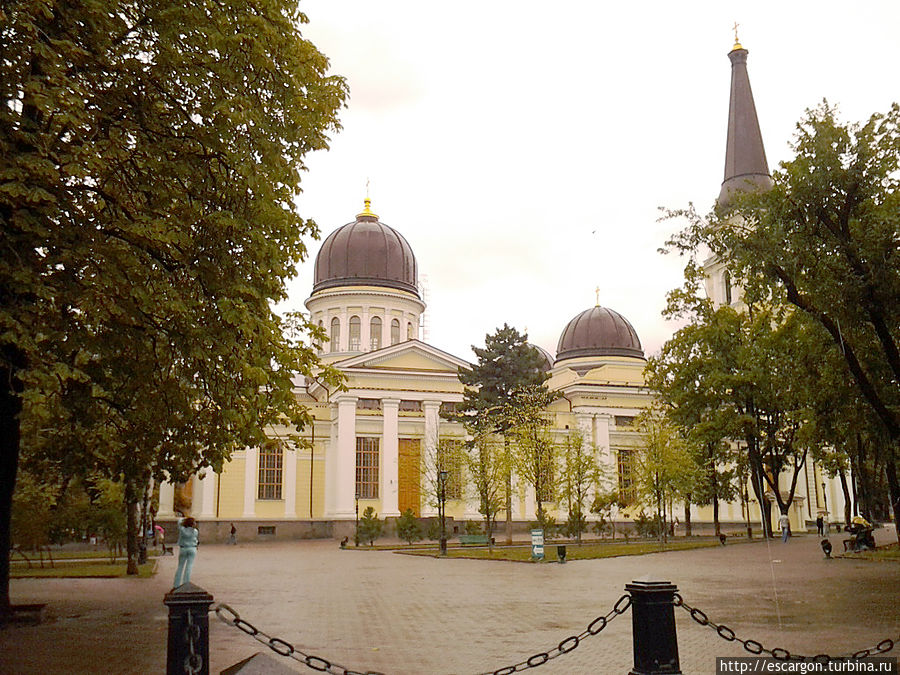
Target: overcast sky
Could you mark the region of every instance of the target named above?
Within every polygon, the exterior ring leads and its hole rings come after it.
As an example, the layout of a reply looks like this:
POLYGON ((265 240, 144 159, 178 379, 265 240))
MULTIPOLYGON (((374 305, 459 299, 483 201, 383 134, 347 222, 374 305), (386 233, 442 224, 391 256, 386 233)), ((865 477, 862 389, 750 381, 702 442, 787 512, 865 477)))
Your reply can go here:
MULTIPOLYGON (((530 340, 555 354, 560 333, 571 318, 595 304, 595 288, 599 287, 599 303, 624 315, 634 326, 648 355, 655 353, 677 328, 660 317, 667 291, 681 284, 683 261, 656 251, 679 224, 658 221, 660 206, 679 208, 693 201, 703 212, 712 206, 723 176, 734 22, 743 46, 749 50, 748 67, 770 168, 791 157, 788 143, 803 112, 825 98, 839 105, 845 120, 861 120, 899 100, 900 1, 600 2, 456 1, 300 0, 310 22, 302 31, 332 62, 332 72, 347 77, 351 97, 329 151, 309 156, 299 211, 317 222, 324 237, 362 211, 368 179, 373 212, 408 239, 427 285, 426 342, 471 362, 471 348, 505 322, 528 332, 530 340)), ((310 255, 290 285, 290 300, 280 307, 300 310, 313 285, 313 263, 321 241, 309 241, 310 255)))

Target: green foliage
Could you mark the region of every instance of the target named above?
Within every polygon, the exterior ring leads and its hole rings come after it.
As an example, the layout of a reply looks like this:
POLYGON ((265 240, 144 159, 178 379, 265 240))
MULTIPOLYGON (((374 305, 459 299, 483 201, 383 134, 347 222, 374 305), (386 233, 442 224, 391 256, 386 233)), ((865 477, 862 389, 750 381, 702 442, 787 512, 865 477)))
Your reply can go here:
POLYGON ((399 538, 405 541, 409 544, 422 539, 422 528, 412 510, 408 508, 397 520, 397 533, 399 538))
POLYGON ((590 508, 591 513, 598 515, 598 519, 595 525, 595 532, 599 535, 604 535, 608 530, 611 534, 613 539, 615 538, 615 524, 613 518, 613 511, 623 505, 620 503, 618 490, 609 490, 607 491, 598 491, 595 495, 590 508))
POLYGON ((531 523, 531 529, 542 529, 544 532, 545 539, 551 539, 557 536, 559 527, 554 517, 548 514, 543 509, 539 509, 536 514, 536 521, 531 523))
POLYGON ((484 532, 481 524, 474 521, 466 521, 465 528, 465 534, 470 535, 479 535, 484 534, 484 532))
POLYGON ((549 422, 546 409, 553 397, 543 386, 531 385, 515 389, 505 407, 505 418, 509 421, 508 433, 515 447, 514 460, 518 474, 534 488, 538 513, 543 512, 543 503, 553 501, 555 496, 556 480, 559 470, 558 464, 560 449, 549 433, 549 422))
POLYGON ((695 257, 711 249, 743 287, 749 303, 789 304, 828 336, 829 351, 842 362, 842 377, 853 382, 857 395, 851 397, 862 419, 876 418, 893 447, 883 458, 896 518, 900 516, 900 489, 896 469, 896 450, 900 437, 900 278, 900 247, 898 243, 898 215, 900 208, 900 107, 895 102, 887 112, 874 114, 864 123, 841 123, 835 107, 825 102, 807 112, 798 124, 792 147, 795 156, 773 173, 774 185, 771 190, 741 194, 727 212, 714 212, 702 217, 693 208, 669 213, 687 219, 687 226, 669 242, 671 247, 695 257))
POLYGON ((369 506, 365 510, 359 521, 356 535, 358 542, 368 542, 370 546, 374 545, 374 541, 379 538, 382 534, 384 523, 377 516, 373 507, 369 506))
POLYGON ((440 522, 439 518, 434 518, 429 520, 427 525, 425 534, 428 539, 432 541, 436 541, 440 540, 441 533, 440 530, 440 522))
POLYGON ((579 510, 571 510, 568 514, 566 522, 560 528, 561 533, 568 537, 573 538, 580 543, 582 534, 587 531, 588 527, 586 516, 579 510))
MULTIPOLYGON (((653 538, 661 537, 664 531, 663 520, 658 513, 650 517, 642 510, 633 520, 635 531, 638 537, 653 538)), ((629 538, 626 533, 626 540, 629 538)))
POLYGON ((13 545, 21 548, 34 550, 47 545, 50 541, 50 531, 52 524, 54 497, 53 491, 46 486, 39 483, 32 476, 23 473, 18 482, 16 492, 14 497, 11 518, 11 531, 13 545))
MULTIPOLYGON (((308 253, 302 239, 319 234, 315 223, 298 215, 295 204, 306 153, 326 147, 347 92, 343 79, 327 75, 328 61, 300 32, 305 19, 291 0, 261 0, 252 4, 228 0, 213 5, 164 1, 152 3, 46 3, 19 1, 4 5, 0 39, 0 226, 5 247, 17 254, 0 256, 0 381, 7 390, 21 384, 22 446, 37 450, 27 461, 52 463, 63 477, 97 472, 126 482, 129 503, 147 474, 183 480, 202 466, 220 467, 235 449, 259 444, 275 421, 304 425, 310 418, 293 394, 292 377, 314 373, 335 384, 336 370, 318 371, 316 347, 325 337, 303 314, 276 315, 272 308, 287 295, 285 283, 308 253)), ((13 462, 0 473, 2 515, 15 480, 13 462)), ((19 449, 3 447, 4 457, 19 449)))

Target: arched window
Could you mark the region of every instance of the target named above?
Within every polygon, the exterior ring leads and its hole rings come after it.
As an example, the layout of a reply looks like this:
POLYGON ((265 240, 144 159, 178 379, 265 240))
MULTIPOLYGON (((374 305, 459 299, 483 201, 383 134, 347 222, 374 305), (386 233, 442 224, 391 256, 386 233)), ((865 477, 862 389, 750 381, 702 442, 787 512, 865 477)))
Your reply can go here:
POLYGON ((359 351, 361 347, 360 345, 361 339, 361 322, 359 317, 354 315, 349 319, 349 351, 359 351))
POLYGON ((381 348, 382 336, 382 322, 380 318, 376 316, 371 318, 370 323, 370 349, 373 351, 381 348))
POLYGON ((410 322, 408 322, 407 337, 408 341, 414 339, 415 335, 414 334, 413 324, 410 322))
POLYGON ((330 352, 336 352, 340 351, 340 321, 338 317, 334 317, 331 322, 330 337, 330 352))
POLYGON ((391 323, 391 345, 398 344, 400 341, 400 324, 399 320, 395 318, 391 323))
POLYGON ((732 303, 732 289, 730 273, 725 270, 724 280, 725 304, 730 306, 732 303))

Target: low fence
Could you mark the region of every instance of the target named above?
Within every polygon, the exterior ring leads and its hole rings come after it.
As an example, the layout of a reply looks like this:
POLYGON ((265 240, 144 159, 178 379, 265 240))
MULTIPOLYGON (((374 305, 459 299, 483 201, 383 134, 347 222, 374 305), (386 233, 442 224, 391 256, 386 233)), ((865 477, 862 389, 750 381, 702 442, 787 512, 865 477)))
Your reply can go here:
MULTIPOLYGON (((634 581, 625 585, 625 591, 608 612, 592 620, 581 633, 567 637, 551 649, 537 653, 515 664, 484 672, 479 675, 509 675, 537 667, 572 652, 588 639, 598 636, 614 619, 632 609, 633 667, 628 675, 681 675, 675 617, 675 608, 686 611, 695 622, 708 628, 724 641, 740 643, 748 654, 784 662, 802 662, 821 664, 869 659, 892 651, 900 638, 883 640, 873 647, 838 656, 823 654, 811 656, 795 654, 779 647, 769 648, 757 641, 738 637, 728 625, 715 623, 701 610, 687 604, 670 581, 634 581)), ((190 582, 166 594, 164 602, 169 608, 167 675, 209 675, 209 612, 214 602, 213 596, 190 582)), ((226 604, 220 603, 212 608, 219 619, 248 635, 282 657, 293 659, 316 671, 339 675, 383 675, 374 671, 356 671, 320 656, 306 653, 286 640, 268 634, 240 616, 238 612, 226 604)), ((868 672, 898 673, 895 659, 890 667, 868 672)), ((766 672, 800 672, 777 667, 766 672)), ((238 673, 241 669, 229 668, 227 673, 238 673)))

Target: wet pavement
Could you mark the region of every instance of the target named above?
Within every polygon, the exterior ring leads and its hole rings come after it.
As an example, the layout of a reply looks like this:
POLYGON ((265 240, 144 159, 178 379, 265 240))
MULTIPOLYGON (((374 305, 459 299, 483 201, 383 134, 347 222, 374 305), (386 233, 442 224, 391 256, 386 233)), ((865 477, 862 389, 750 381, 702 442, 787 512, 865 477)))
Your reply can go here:
MULTIPOLYGON (((340 549, 336 541, 282 542, 202 546, 191 581, 236 610, 245 620, 309 653, 354 670, 406 674, 489 672, 549 650, 611 609, 629 581, 639 579, 672 581, 687 603, 703 610, 714 622, 727 624, 741 638, 803 654, 847 654, 900 636, 900 564, 824 559, 816 536, 800 536, 783 545, 780 540, 632 557, 542 565, 405 556, 389 552, 340 549)), ((11 581, 13 603, 48 602, 49 621, 39 626, 16 626, 0 631, 0 673, 159 673, 165 671, 166 607, 161 603, 174 575, 175 558, 159 560, 159 572, 153 579, 24 579, 11 581)), ((577 649, 538 668, 536 673, 627 673, 632 664, 631 612, 626 612, 595 637, 586 638, 577 649)), ((682 672, 702 675, 715 673, 715 656, 747 656, 738 642, 727 642, 676 607, 676 619, 682 672)), ((249 636, 211 617, 210 672, 216 673, 264 648, 249 636)), ((304 664, 271 655, 298 672, 312 672, 304 664)), ((893 529, 878 530, 878 543, 894 541, 893 529)), ((830 538, 840 550, 840 534, 830 538)))

